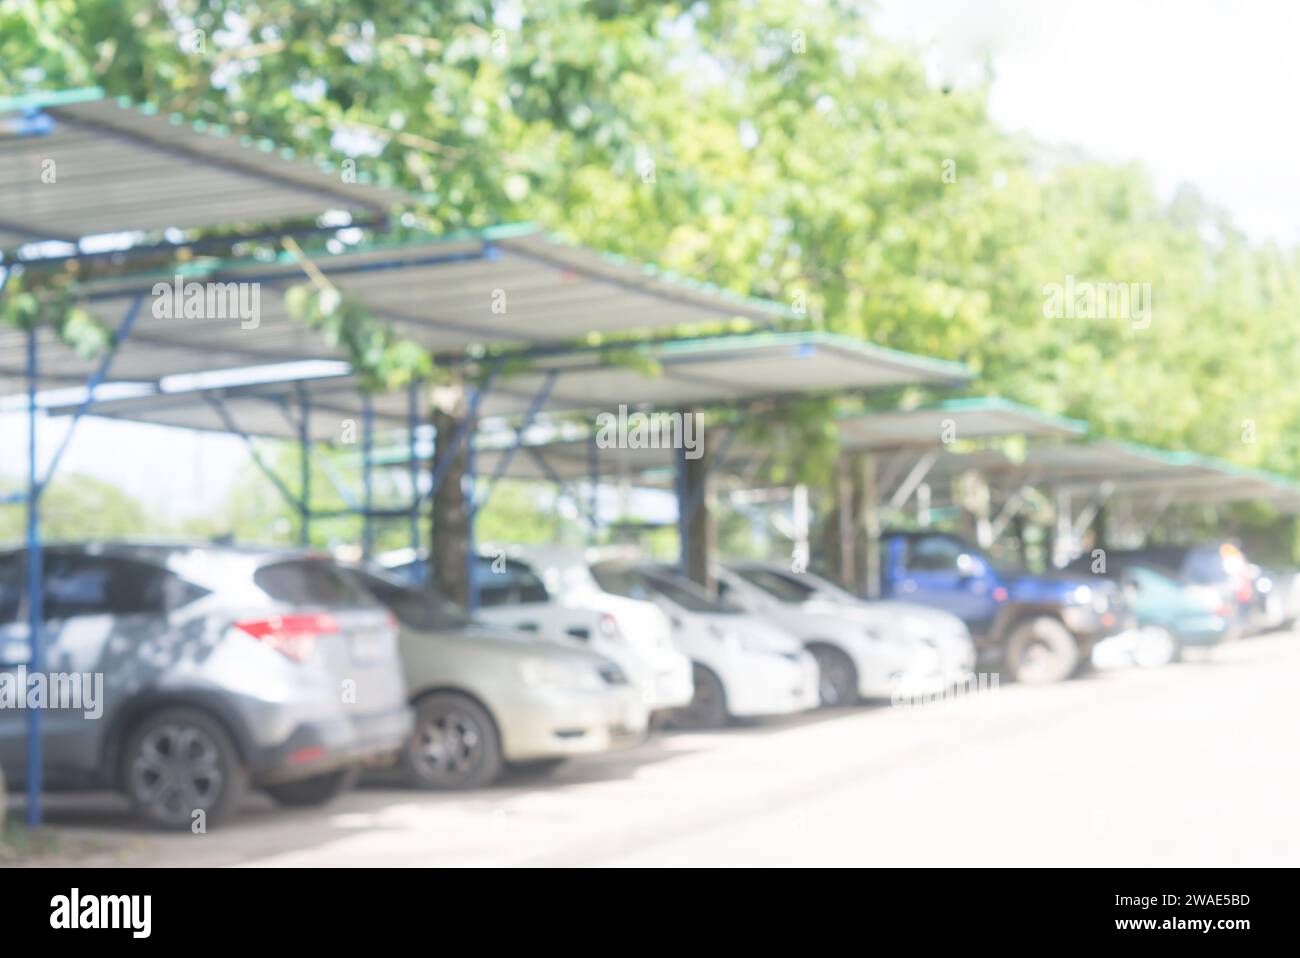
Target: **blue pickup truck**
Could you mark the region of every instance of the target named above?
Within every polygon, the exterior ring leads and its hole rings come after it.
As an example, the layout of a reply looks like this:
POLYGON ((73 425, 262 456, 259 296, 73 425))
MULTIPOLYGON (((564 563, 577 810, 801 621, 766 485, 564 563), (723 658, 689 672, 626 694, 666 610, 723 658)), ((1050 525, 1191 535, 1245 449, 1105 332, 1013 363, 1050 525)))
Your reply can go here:
POLYGON ((952 534, 928 531, 890 531, 881 535, 881 597, 910 601, 947 610, 967 623, 983 661, 1000 661, 1005 672, 1018 681, 1035 684, 1064 680, 1089 660, 1093 646, 1102 638, 1120 631, 1126 624, 1121 591, 1115 583, 1097 576, 1034 573, 997 568, 981 550, 952 534))

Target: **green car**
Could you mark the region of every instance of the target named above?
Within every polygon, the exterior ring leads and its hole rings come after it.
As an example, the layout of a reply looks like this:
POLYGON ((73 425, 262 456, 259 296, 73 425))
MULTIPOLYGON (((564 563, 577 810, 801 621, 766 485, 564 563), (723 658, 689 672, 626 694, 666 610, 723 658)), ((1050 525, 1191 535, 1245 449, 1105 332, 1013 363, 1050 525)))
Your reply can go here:
POLYGON ((1228 632, 1231 611, 1217 591, 1207 586, 1183 585, 1167 575, 1150 567, 1134 565, 1123 568, 1119 573, 1125 589, 1129 609, 1136 619, 1136 628, 1118 638, 1128 641, 1130 655, 1138 665, 1154 667, 1177 661, 1187 646, 1209 647, 1218 644, 1228 632))

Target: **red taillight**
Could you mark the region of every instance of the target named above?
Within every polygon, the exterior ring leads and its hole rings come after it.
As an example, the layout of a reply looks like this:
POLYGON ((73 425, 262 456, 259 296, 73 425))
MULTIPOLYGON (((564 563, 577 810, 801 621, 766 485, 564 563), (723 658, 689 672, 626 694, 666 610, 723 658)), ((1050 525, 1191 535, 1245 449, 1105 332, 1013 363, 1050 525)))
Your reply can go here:
POLYGON ((317 635, 339 633, 338 623, 332 616, 321 614, 302 614, 269 617, 265 619, 244 621, 235 623, 236 628, 295 661, 302 662, 311 656, 317 635))
POLYGON ((616 639, 621 638, 621 632, 614 616, 608 613, 602 613, 600 620, 600 631, 608 637, 616 639))

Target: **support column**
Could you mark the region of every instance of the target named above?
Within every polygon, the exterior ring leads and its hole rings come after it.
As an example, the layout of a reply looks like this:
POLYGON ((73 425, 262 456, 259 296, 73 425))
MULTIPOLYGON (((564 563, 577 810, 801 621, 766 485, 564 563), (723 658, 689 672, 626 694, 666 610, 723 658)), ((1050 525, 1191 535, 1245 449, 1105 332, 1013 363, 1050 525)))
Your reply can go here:
MULTIPOLYGON (((30 650, 28 665, 28 675, 39 675, 44 672, 43 559, 39 515, 39 502, 42 490, 38 469, 38 445, 37 441, 38 413, 36 396, 38 385, 38 330, 33 326, 27 333, 26 371, 28 410, 28 476, 26 534, 28 625, 30 650)), ((26 715, 27 749, 26 762, 27 823, 30 828, 40 827, 42 820, 43 760, 42 724, 44 702, 40 702, 39 707, 29 708, 26 715)))
POLYGON ((856 533, 859 516, 860 489, 855 489, 854 474, 850 457, 846 454, 840 456, 837 462, 836 484, 838 549, 839 555, 839 575, 841 584, 850 591, 856 591, 858 580, 856 557, 858 543, 856 533))
POLYGON ((310 468, 312 444, 311 440, 310 421, 311 411, 305 389, 300 385, 297 390, 300 408, 299 427, 300 505, 300 521, 299 542, 302 547, 310 546, 310 537, 312 516, 311 505, 311 485, 310 468))
POLYGON ((417 456, 418 429, 420 422, 419 400, 420 382, 413 379, 408 388, 408 476, 410 485, 411 509, 409 520, 409 538, 415 561, 419 562, 421 541, 420 530, 421 496, 419 485, 420 466, 417 456))
MULTIPOLYGON (((678 529, 680 540, 679 564, 683 573, 709 591, 713 592, 713 583, 708 564, 713 550, 713 535, 709 504, 707 500, 708 468, 708 455, 701 446, 698 458, 687 458, 685 447, 677 450, 678 529)), ((693 414, 685 411, 683 415, 693 414)))
POLYGON ((879 598, 881 594, 881 581, 880 544, 881 538, 879 493, 877 481, 877 464, 874 454, 863 454, 861 466, 864 552, 864 566, 866 577, 864 593, 870 598, 879 598))
POLYGON ((363 396, 363 448, 362 452, 363 494, 363 520, 362 553, 364 558, 368 560, 372 557, 374 542, 373 517, 373 476, 372 472, 373 450, 373 437, 374 419, 372 397, 366 392, 363 396))

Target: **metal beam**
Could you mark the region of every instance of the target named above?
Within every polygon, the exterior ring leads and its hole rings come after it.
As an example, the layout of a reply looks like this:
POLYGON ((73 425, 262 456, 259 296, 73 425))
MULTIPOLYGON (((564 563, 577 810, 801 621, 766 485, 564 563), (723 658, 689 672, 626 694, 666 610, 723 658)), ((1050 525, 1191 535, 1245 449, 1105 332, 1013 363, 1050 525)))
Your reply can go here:
POLYGON ((531 402, 524 418, 515 428, 514 440, 497 462, 481 500, 474 505, 476 511, 485 507, 497 484, 507 471, 516 453, 523 443, 524 433, 532 426, 545 403, 549 397, 560 372, 558 369, 551 369, 547 373, 542 386, 531 402))

